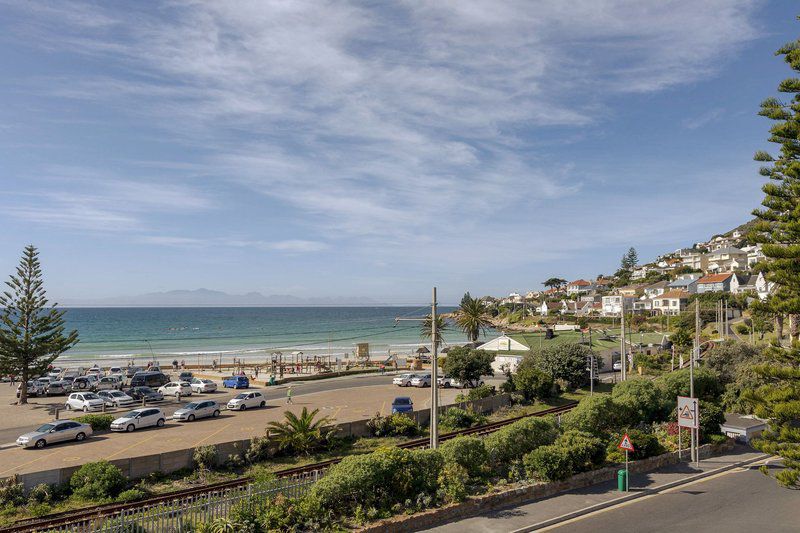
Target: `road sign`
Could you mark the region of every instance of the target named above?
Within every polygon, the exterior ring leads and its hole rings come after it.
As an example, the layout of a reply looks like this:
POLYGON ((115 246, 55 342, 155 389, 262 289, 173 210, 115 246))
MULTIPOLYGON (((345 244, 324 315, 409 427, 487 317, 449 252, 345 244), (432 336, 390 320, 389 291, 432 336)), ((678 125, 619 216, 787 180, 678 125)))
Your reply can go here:
POLYGON ((626 433, 618 446, 618 448, 628 451, 633 452, 634 448, 630 439, 628 435, 626 433))
POLYGON ((699 429, 699 411, 698 400, 694 398, 678 396, 678 423, 680 427, 699 429))

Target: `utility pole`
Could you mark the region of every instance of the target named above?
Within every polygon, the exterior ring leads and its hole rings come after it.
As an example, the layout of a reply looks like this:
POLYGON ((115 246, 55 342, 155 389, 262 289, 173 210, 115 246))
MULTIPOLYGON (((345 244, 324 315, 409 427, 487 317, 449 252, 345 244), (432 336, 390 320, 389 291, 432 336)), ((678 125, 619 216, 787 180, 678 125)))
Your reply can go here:
MULTIPOLYGON (((695 399, 694 390, 694 385, 693 372, 695 361, 700 356, 700 328, 701 324, 700 317, 700 300, 696 298, 695 315, 695 333, 694 346, 692 351, 692 355, 690 359, 690 397, 695 399)), ((692 461, 698 462, 696 429, 692 428, 691 431, 691 452, 690 456, 692 461)))
POLYGON ((590 396, 593 396, 594 372, 594 366, 595 362, 594 358, 592 338, 592 331, 590 326, 589 328, 589 336, 590 358, 590 396))
POLYGON ((620 343, 621 380, 624 381, 626 380, 627 370, 627 362, 625 340, 625 327, 624 304, 624 296, 621 296, 621 328, 620 343))

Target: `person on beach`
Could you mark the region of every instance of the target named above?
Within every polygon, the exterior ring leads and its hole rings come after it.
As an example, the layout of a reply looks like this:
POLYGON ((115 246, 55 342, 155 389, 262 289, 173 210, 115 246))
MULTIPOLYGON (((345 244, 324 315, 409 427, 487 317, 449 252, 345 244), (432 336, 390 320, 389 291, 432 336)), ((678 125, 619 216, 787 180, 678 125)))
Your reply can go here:
POLYGON ((287 402, 286 400, 287 405, 289 404, 293 404, 292 395, 292 387, 290 386, 287 390, 287 402))

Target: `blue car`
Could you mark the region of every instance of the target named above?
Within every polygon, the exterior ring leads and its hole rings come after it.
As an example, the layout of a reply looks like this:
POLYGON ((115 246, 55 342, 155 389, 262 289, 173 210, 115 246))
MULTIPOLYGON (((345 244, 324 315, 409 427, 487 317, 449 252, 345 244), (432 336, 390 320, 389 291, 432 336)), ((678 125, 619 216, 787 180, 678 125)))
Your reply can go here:
POLYGON ((410 397, 396 397, 392 403, 392 413, 409 413, 413 411, 413 402, 410 397))
POLYGON ((243 388, 249 388, 249 379, 245 376, 232 376, 224 378, 223 382, 223 386, 227 388, 232 388, 236 389, 243 388))

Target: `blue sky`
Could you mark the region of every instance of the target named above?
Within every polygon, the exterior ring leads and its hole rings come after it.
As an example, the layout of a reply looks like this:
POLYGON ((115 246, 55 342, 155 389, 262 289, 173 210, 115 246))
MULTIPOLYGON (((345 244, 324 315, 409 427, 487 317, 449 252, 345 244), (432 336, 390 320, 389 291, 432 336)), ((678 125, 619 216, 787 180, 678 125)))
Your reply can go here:
POLYGON ((628 246, 635 246, 644 260, 746 222, 762 196, 752 152, 766 147, 767 121, 756 116, 758 105, 790 71, 772 52, 799 34, 795 3, 748 0, 668 1, 457 1, 343 2, 0 2, 0 248, 0 273, 11 273, 24 244, 40 247, 50 294, 57 298, 94 298, 203 287, 235 293, 254 291, 302 296, 368 296, 387 303, 424 303, 434 283, 447 303, 466 291, 495 295, 538 288, 546 277, 587 277, 614 271, 628 246))

